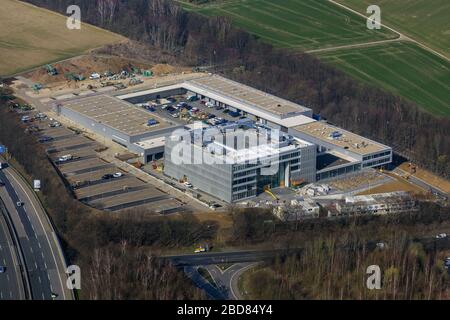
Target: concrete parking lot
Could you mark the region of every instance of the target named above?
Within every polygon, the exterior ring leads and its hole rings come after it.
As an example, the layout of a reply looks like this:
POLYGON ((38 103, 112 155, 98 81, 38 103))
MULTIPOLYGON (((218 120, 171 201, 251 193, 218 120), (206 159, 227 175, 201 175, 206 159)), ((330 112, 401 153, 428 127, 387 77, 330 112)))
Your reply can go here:
MULTIPOLYGON (((93 207, 104 210, 113 211, 136 209, 141 211, 165 214, 190 211, 189 207, 174 197, 169 195, 150 184, 120 169, 114 164, 101 159, 95 150, 102 146, 97 142, 92 140, 81 134, 77 133, 62 126, 53 128, 48 125, 52 121, 48 119, 41 119, 29 123, 28 126, 34 126, 40 130, 34 133, 38 137, 51 137, 51 141, 41 142, 47 149, 50 158, 74 189, 74 193, 78 199, 93 207), (104 175, 111 175, 118 172, 122 173, 123 177, 106 179, 104 175), (63 162, 58 159, 67 154, 73 155, 73 159, 63 162)), ((30 112, 29 115, 33 117, 38 112, 30 112)))

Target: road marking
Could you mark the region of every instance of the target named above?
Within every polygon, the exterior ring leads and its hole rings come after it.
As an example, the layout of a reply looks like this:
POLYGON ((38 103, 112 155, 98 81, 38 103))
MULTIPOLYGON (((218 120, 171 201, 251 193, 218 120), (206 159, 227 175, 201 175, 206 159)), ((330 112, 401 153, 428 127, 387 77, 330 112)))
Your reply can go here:
MULTIPOLYGON (((10 175, 16 182, 25 194, 28 199, 30 202, 34 210, 42 228, 50 248, 55 265, 58 271, 58 277, 61 287, 62 292, 64 299, 65 301, 66 299, 65 291, 61 277, 61 275, 58 264, 56 260, 52 246, 42 222, 37 210, 33 202, 28 194, 24 188, 20 183, 15 177, 15 176, 10 173, 7 171, 10 175)), ((44 214, 46 214, 45 211, 44 214)))

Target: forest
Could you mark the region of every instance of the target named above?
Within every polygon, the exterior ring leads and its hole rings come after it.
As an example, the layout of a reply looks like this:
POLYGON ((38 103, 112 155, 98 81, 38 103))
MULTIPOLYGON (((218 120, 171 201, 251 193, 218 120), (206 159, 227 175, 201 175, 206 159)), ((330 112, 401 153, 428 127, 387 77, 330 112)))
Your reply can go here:
POLYGON ((231 78, 312 108, 318 114, 337 125, 391 146, 400 154, 444 177, 450 177, 450 120, 438 117, 420 110, 416 105, 375 87, 359 83, 337 70, 322 63, 312 56, 304 53, 275 49, 242 30, 235 28, 225 17, 209 18, 185 11, 171 0, 28 0, 26 1, 64 14, 68 5, 73 4, 79 5, 82 11, 82 20, 123 35, 138 42, 167 54, 175 55, 180 63, 192 66, 210 66, 210 70, 231 78))

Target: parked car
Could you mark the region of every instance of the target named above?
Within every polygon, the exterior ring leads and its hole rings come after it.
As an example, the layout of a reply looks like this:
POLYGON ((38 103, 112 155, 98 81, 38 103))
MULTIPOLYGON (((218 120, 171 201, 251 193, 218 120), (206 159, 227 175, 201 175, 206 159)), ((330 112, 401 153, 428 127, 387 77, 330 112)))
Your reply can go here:
POLYGON ((41 136, 43 137, 40 137, 38 141, 41 143, 48 142, 53 140, 53 137, 45 136, 41 136))
POLYGON ((171 116, 175 118, 178 118, 179 117, 179 113, 172 113, 171 116))
POLYGON ((45 114, 40 112, 41 113, 39 113, 34 116, 36 120, 37 119, 43 119, 47 118, 47 114, 46 116, 45 114))
POLYGON ((73 156, 69 154, 68 155, 64 155, 58 158, 58 161, 61 162, 65 162, 69 161, 73 159, 73 156))
POLYGON ((175 111, 177 110, 173 107, 171 106, 169 106, 166 108, 166 112, 167 110, 170 114, 171 113, 175 111))
POLYGON ((445 233, 441 233, 437 235, 436 234, 436 239, 444 239, 448 237, 449 236, 445 233))
POLYGON ((49 124, 48 126, 52 128, 61 127, 61 123, 57 122, 59 121, 55 121, 50 123, 49 124))
POLYGON ((21 119, 21 121, 25 123, 31 121, 31 117, 26 115, 27 116, 22 116, 21 119))
POLYGON ((106 174, 102 176, 102 180, 108 180, 114 178, 114 175, 112 174, 106 174))
POLYGON ((119 178, 123 176, 124 176, 124 174, 120 172, 115 173, 113 174, 113 178, 119 178))
POLYGON ((193 186, 191 183, 186 181, 185 183, 184 181, 184 185, 189 188, 192 188, 193 186))

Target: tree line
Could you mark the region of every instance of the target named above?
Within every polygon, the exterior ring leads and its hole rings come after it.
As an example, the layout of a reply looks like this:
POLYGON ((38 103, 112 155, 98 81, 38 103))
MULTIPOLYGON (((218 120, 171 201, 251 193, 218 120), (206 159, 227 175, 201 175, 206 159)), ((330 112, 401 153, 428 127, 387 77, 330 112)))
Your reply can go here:
POLYGON ((379 89, 359 82, 308 54, 280 49, 276 49, 243 30, 234 27, 228 19, 223 17, 205 17, 195 13, 185 11, 171 0, 27 0, 26 1, 64 14, 68 5, 76 4, 81 7, 83 21, 116 32, 150 47, 176 56, 180 62, 193 66, 212 66, 212 70, 228 77, 312 108, 314 112, 326 118, 333 123, 391 146, 415 162, 446 178, 450 178, 450 120, 430 114, 420 109, 413 103, 379 89))

